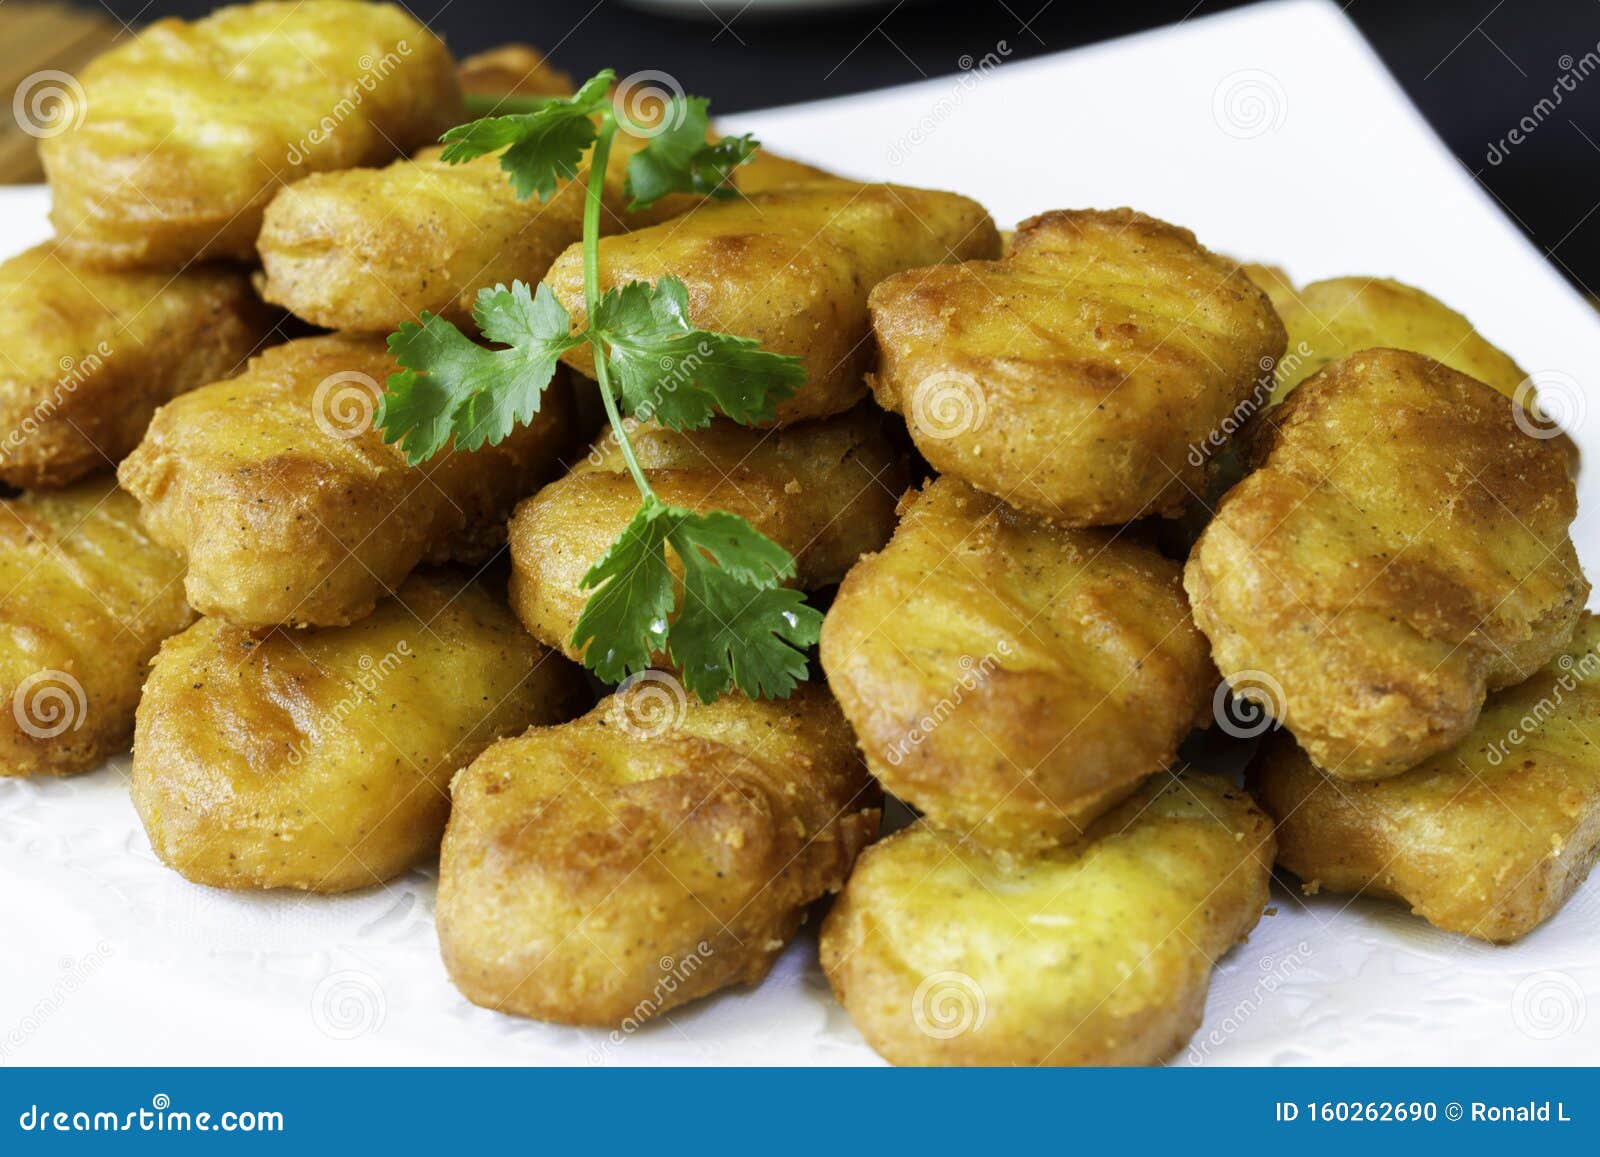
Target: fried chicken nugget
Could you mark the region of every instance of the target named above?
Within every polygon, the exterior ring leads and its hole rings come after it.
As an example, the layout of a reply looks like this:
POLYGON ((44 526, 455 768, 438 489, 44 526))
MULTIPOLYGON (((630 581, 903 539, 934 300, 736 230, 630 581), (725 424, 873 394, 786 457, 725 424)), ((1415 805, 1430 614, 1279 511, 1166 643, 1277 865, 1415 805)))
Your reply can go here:
POLYGON ((1108 211, 1052 211, 1023 222, 1006 259, 901 273, 874 288, 869 305, 882 363, 871 384, 881 406, 904 414, 917 446, 938 471, 955 475, 1023 510, 1074 526, 1115 524, 1150 515, 1177 516, 1204 490, 1204 466, 1220 434, 1263 370, 1284 351, 1285 333, 1267 298, 1237 266, 1201 247, 1191 232, 1127 209, 1108 211))
MULTIPOLYGON (((999 235, 985 209, 958 194, 887 185, 835 181, 789 188, 706 205, 663 225, 603 239, 599 245, 602 290, 636 280, 653 282, 670 275, 685 281, 694 326, 756 339, 767 350, 804 358, 808 382, 777 408, 775 425, 840 413, 865 395, 864 376, 874 361, 866 299, 874 284, 901 270, 999 255, 999 235)), ((573 245, 555 262, 545 280, 581 326, 585 321, 582 245, 573 245)), ((575 370, 593 376, 592 351, 575 347, 562 356, 575 370)))
POLYGON ((157 407, 180 393, 235 373, 268 335, 271 320, 240 271, 195 268, 179 274, 104 272, 73 268, 62 261, 54 243, 45 243, 0 264, 0 345, 6 352, 0 376, 0 481, 22 488, 61 487, 117 462, 136 446, 157 407))
POLYGON ((1316 769, 1288 735, 1270 738, 1251 772, 1251 788, 1266 810, 1278 818, 1279 863, 1302 878, 1308 891, 1356 892, 1400 900, 1437 927, 1499 943, 1513 942, 1553 916, 1580 886, 1600 855, 1600 753, 1592 736, 1600 735, 1600 618, 1586 614, 1563 654, 1526 682, 1490 695, 1474 729, 1461 743, 1397 777, 1369 783, 1333 783, 1316 769))
MULTIPOLYGON (((719 419, 702 431, 679 433, 653 423, 630 423, 630 439, 639 462, 661 501, 703 512, 726 510, 742 516, 796 557, 796 586, 809 591, 835 584, 862 554, 882 546, 894 529, 896 500, 909 482, 907 463, 887 439, 882 414, 863 406, 845 416, 764 432, 719 419)), ((583 576, 598 561, 637 511, 640 498, 615 442, 603 436, 585 462, 520 505, 510 523, 511 603, 532 636, 575 659, 581 654, 571 645, 574 627, 591 592, 580 587, 583 576)))
POLYGON ((1289 728, 1319 767, 1344 780, 1376 779, 1396 774, 1460 743, 1473 728, 1487 691, 1523 681, 1566 645, 1589 591, 1568 532, 1577 505, 1562 446, 1520 431, 1510 402, 1485 385, 1416 353, 1374 348, 1334 363, 1292 393, 1249 447, 1255 470, 1229 492, 1186 563, 1185 582, 1198 624, 1211 641, 1214 659, 1232 685, 1289 728))
POLYGON ((310 173, 380 163, 432 139, 463 117, 454 63, 440 40, 397 5, 335 0, 273 0, 225 7, 196 22, 162 19, 103 54, 85 69, 66 113, 71 129, 40 140, 40 154, 52 191, 52 218, 64 256, 75 262, 106 267, 176 267, 198 258, 253 260, 263 210, 277 189, 310 173))
POLYGON ((924 811, 933 822, 992 846, 1022 850, 1070 839, 1173 759, 1181 739, 1208 718, 1218 677, 1183 596, 1180 566, 1114 531, 1055 527, 945 475, 906 501, 903 519, 886 548, 851 569, 826 616, 821 635, 821 663, 875 775, 887 789, 924 811))
POLYGON ((703 706, 671 682, 647 678, 610 697, 576 722, 498 742, 456 778, 452 813, 441 858, 437 919, 443 958, 452 980, 468 999, 485 1007, 563 1023, 614 1027, 653 1016, 732 984, 759 982, 805 918, 806 905, 842 886, 860 849, 877 835, 877 799, 836 706, 823 688, 804 685, 786 702, 750 701, 734 694, 703 706))
POLYGON ((484 583, 455 572, 418 572, 369 616, 351 625, 296 634, 275 631, 263 637, 208 617, 162 645, 139 706, 131 785, 133 800, 158 858, 194 883, 237 889, 290 888, 335 893, 386 881, 437 852, 449 813, 449 779, 497 739, 568 717, 585 685, 579 671, 525 637, 502 599, 484 583))
POLYGON ((462 93, 489 96, 507 95, 528 96, 569 96, 577 90, 570 75, 552 65, 540 49, 524 43, 508 43, 463 59, 458 66, 458 78, 462 93))
POLYGON ((244 627, 346 625, 365 615, 421 562, 484 561, 504 540, 504 520, 513 503, 554 473, 570 436, 569 395, 564 380, 553 383, 535 420, 499 444, 468 453, 445 451, 418 467, 408 467, 398 447, 384 443, 372 421, 384 379, 397 368, 379 339, 333 335, 294 341, 264 352, 238 377, 187 393, 158 411, 144 440, 119 469, 123 484, 144 506, 144 521, 156 539, 187 554, 186 591, 195 609, 244 627))
MULTIPOLYGON (((389 331, 427 311, 467 325, 478 289, 519 279, 537 283, 563 250, 581 239, 587 168, 561 185, 549 201, 518 200, 496 154, 455 165, 442 161, 442 148, 430 148, 381 169, 352 169, 314 176, 283 189, 268 207, 259 241, 264 298, 315 324, 344 330, 389 331)), ((602 233, 651 224, 692 208, 701 198, 674 194, 646 211, 629 212, 623 188, 629 148, 620 137, 606 175, 602 233)), ((825 176, 821 171, 762 151, 734 173, 734 185, 745 193, 825 176)))
POLYGON ((1085 840, 1025 857, 988 853, 922 821, 868 849, 823 925, 820 957, 834 993, 873 1048, 893 1063, 913 1065, 1128 1065, 1157 1063, 1179 1049, 1200 1025, 1213 964, 1255 927, 1267 900, 1273 852, 1272 826, 1245 794, 1215 775, 1159 776, 1093 826, 1085 840))
POLYGON ((127 747, 147 665, 164 638, 183 629, 194 617, 182 598, 182 557, 152 542, 139 525, 137 504, 106 475, 60 490, 0 499, 0 689, 0 776, 65 775, 85 771, 127 747))

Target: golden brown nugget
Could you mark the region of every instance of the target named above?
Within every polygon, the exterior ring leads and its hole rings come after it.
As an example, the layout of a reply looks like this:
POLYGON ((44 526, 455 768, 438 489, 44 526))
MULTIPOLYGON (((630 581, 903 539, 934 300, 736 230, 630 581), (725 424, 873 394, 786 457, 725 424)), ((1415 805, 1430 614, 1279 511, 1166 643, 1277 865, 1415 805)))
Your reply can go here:
MULTIPOLYGON (((344 330, 389 331, 427 311, 467 326, 478 289, 516 280, 538 282, 561 253, 581 238, 587 169, 562 184, 548 201, 518 199, 495 154, 457 165, 441 161, 442 148, 433 147, 382 169, 353 169, 310 177, 283 190, 268 207, 259 241, 264 298, 315 324, 344 330)), ((660 221, 698 204, 700 199, 677 194, 642 212, 629 212, 623 186, 628 148, 618 147, 608 169, 601 226, 603 234, 660 221)), ((734 185, 747 192, 822 176, 821 172, 763 151, 735 172, 734 185)))
MULTIPOLYGON (((744 518, 795 556, 799 589, 814 590, 837 583, 863 553, 882 547, 894 529, 896 500, 909 482, 907 463, 887 438, 882 414, 863 406, 846 415, 774 431, 753 430, 722 419, 703 430, 681 434, 655 424, 630 422, 630 439, 641 467, 661 501, 701 512, 727 510, 744 518)), ((572 645, 574 627, 591 592, 580 587, 583 576, 598 561, 637 511, 640 498, 615 442, 607 437, 570 473, 519 505, 510 523, 511 603, 532 636, 576 659, 580 653, 572 645)))
POLYGON ((570 75, 552 65, 540 49, 524 43, 508 43, 463 59, 458 66, 458 78, 463 94, 487 96, 508 95, 521 96, 569 96, 577 90, 570 75))
POLYGON ((127 747, 147 665, 164 638, 183 629, 194 617, 183 599, 181 556, 152 542, 139 524, 137 503, 106 474, 65 489, 0 499, 0 776, 64 775, 85 771, 127 747))
POLYGON ((68 267, 50 242, 0 263, 0 345, 6 352, 0 363, 0 481, 21 488, 58 487, 113 465, 137 445, 157 407, 180 393, 236 373, 268 336, 271 319, 250 288, 244 273, 220 268, 195 268, 179 274, 104 272, 68 267))
POLYGON ((398 5, 335 0, 282 0, 225 7, 198 21, 159 20, 100 56, 80 76, 81 88, 67 108, 70 128, 40 141, 40 154, 52 190, 52 218, 64 256, 76 262, 107 267, 178 267, 198 258, 253 260, 264 207, 281 186, 311 173, 380 163, 431 140, 463 117, 454 63, 441 42, 398 5))
POLYGON ((1552 917, 1584 881, 1600 853, 1600 719, 1600 618, 1585 614, 1567 649, 1528 681, 1492 694, 1472 731, 1461 743, 1399 776, 1368 783, 1334 783, 1316 769, 1287 734, 1270 738, 1251 773, 1252 792, 1278 821, 1278 862, 1303 879, 1308 893, 1322 889, 1398 899, 1439 928, 1499 943, 1515 941, 1552 917))
POLYGON ((264 352, 238 377, 187 393, 158 411, 144 440, 120 467, 122 484, 139 499, 153 537, 187 555, 186 591, 195 609, 244 627, 345 625, 367 614, 421 562, 484 561, 504 540, 505 517, 515 502, 553 474, 569 439, 569 392, 559 379, 545 394, 541 413, 502 442, 468 454, 446 450, 418 467, 407 467, 402 450, 384 443, 372 420, 383 382, 397 368, 379 339, 335 335, 294 341, 264 352))
POLYGON ((1017 507, 1068 525, 1109 525, 1150 515, 1175 516, 1204 492, 1204 468, 1218 434, 1285 346, 1285 333, 1266 296, 1232 263, 1205 250, 1189 231, 1124 208, 1110 211, 1053 211, 1023 222, 1007 259, 908 272, 885 280, 871 294, 872 325, 882 356, 872 387, 881 406, 904 414, 916 445, 939 472, 953 474, 1017 507))
POLYGON ((907 499, 901 523, 883 552, 866 557, 849 572, 823 622, 821 664, 875 776, 893 793, 922 810, 932 822, 992 846, 1026 849, 1070 839, 1173 759, 1181 739, 1208 719, 1218 678, 1181 588, 1181 567, 1120 532, 1063 528, 1026 514, 945 475, 907 499))
POLYGON ((877 797, 853 747, 849 729, 824 688, 803 685, 788 702, 754 702, 733 694, 703 706, 670 681, 646 678, 618 692, 577 721, 497 743, 457 777, 441 861, 437 916, 441 947, 449 976, 469 1000, 485 1007, 563 1023, 608 1026, 646 1019, 729 985, 759 982, 802 922, 807 904, 842 887, 859 850, 877 834, 877 797))
POLYGON ((1371 277, 1344 277, 1312 283, 1275 302, 1288 332, 1288 349, 1277 368, 1274 401, 1280 401, 1296 386, 1331 363, 1364 349, 1387 347, 1419 353, 1486 384, 1508 397, 1516 397, 1527 376, 1514 360, 1481 336, 1468 319, 1420 289, 1390 279, 1371 277))
MULTIPOLYGON (((694 326, 756 339, 764 349, 803 358, 808 380, 795 395, 777 406, 776 425, 838 413, 854 405, 865 393, 864 376, 875 359, 867 313, 867 293, 884 278, 905 269, 998 256, 1000 240, 990 217, 978 203, 956 194, 888 185, 833 181, 789 188, 707 205, 663 225, 601 240, 599 249, 602 289, 674 275, 686 284, 694 326)), ((546 281, 580 326, 585 323, 582 246, 572 246, 552 265, 546 281)), ((575 370, 593 376, 592 350, 575 347, 562 356, 575 370)))
POLYGON ((497 739, 567 717, 585 686, 580 671, 528 639, 491 585, 456 572, 418 572, 369 616, 349 626, 261 636, 208 617, 165 643, 152 668, 138 712, 131 785, 133 800, 158 858, 194 883, 237 889, 287 888, 336 893, 388 880, 436 853, 449 815, 449 779, 497 739))
POLYGON ((1024 857, 988 853, 922 821, 867 850, 822 928, 821 961, 835 994, 872 1047, 896 1065, 1133 1065, 1158 1063, 1181 1047, 1200 1025, 1213 964, 1255 927, 1267 900, 1273 852, 1271 824, 1243 793, 1216 775, 1163 775, 1097 822, 1083 841, 1024 857))
POLYGON ((1458 744, 1472 730, 1487 691, 1523 681, 1566 645, 1589 590, 1568 534, 1577 503, 1562 446, 1519 430, 1511 402, 1481 383, 1415 353, 1376 348, 1337 362, 1294 391, 1249 445, 1252 473, 1230 491, 1189 557, 1184 579, 1196 617, 1224 677, 1292 731, 1317 765, 1343 780, 1392 776, 1458 744))

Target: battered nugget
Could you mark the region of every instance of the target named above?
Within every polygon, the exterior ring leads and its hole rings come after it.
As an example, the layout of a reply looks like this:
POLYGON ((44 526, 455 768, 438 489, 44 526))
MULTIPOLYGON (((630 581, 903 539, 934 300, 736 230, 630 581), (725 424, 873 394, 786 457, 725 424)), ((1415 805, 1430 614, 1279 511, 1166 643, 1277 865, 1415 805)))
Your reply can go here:
POLYGON ((540 49, 524 43, 508 43, 463 59, 458 67, 458 78, 463 94, 489 96, 570 96, 577 90, 570 75, 552 65, 540 49))
POLYGON ((1343 780, 1392 776, 1458 744, 1472 730, 1487 691, 1524 680, 1566 645, 1589 590, 1567 531, 1577 508, 1562 446, 1521 432, 1509 401, 1487 386, 1418 354, 1375 348, 1337 362, 1295 390, 1249 447, 1256 470, 1230 491, 1186 563, 1185 581, 1197 622, 1209 638, 1220 671, 1290 729, 1318 766, 1343 780))
POLYGON ((164 638, 184 628, 194 618, 181 595, 182 558, 152 542, 139 527, 137 504, 105 475, 62 490, 0 499, 0 776, 63 775, 86 771, 127 746, 147 664, 164 638))
POLYGON ((58 257, 56 244, 46 242, 0 265, 0 436, 0 481, 22 488, 59 487, 114 464, 135 447, 157 406, 196 386, 233 375, 267 338, 271 321, 242 272, 199 268, 178 274, 104 273, 70 267, 58 257))
POLYGON ((611 696, 578 721, 499 742, 458 776, 440 867, 437 921, 446 970, 469 1000, 486 1007, 558 1022, 612 1027, 639 1022, 726 986, 760 981, 804 918, 806 905, 842 886, 860 849, 877 834, 877 800, 843 719, 824 689, 807 685, 785 702, 753 702, 733 694, 704 706, 671 681, 647 677, 611 696))
POLYGON ((225 7, 196 22, 160 19, 97 58, 82 72, 66 113, 72 128, 38 142, 52 193, 52 219, 64 256, 75 262, 106 267, 177 267, 197 258, 253 260, 263 210, 277 189, 310 173, 378 164, 434 139, 464 117, 454 64, 441 42, 400 6, 339 0, 286 0, 225 7))
POLYGON ((1291 389, 1331 363, 1366 348, 1389 347, 1422 354, 1486 384, 1512 398, 1528 377, 1515 361, 1481 336, 1468 319, 1423 291, 1395 280, 1371 277, 1346 277, 1316 282, 1296 291, 1287 286, 1273 299, 1288 331, 1288 347, 1276 370, 1274 401, 1281 401, 1291 389))
POLYGON ((292 635, 279 630, 261 637, 209 617, 163 644, 139 705, 131 787, 134 801, 158 858, 193 882, 224 888, 288 888, 333 893, 381 883, 436 853, 449 816, 449 779, 498 738, 566 718, 585 686, 580 672, 528 639, 491 585, 454 572, 422 572, 357 624, 292 635))
POLYGON ((122 484, 144 504, 144 520, 155 539, 187 555, 186 591, 194 608, 241 626, 341 626, 359 619, 396 588, 419 562, 484 561, 504 540, 505 518, 513 503, 553 473, 569 438, 569 394, 560 377, 546 392, 540 414, 504 441, 468 454, 446 450, 418 467, 408 467, 399 448, 384 443, 372 420, 384 379, 397 369, 381 339, 334 335, 294 341, 264 352, 239 377, 186 393, 157 413, 143 442, 121 465, 122 484))
POLYGON ((1256 925, 1267 898, 1274 843, 1270 824, 1245 795, 1216 775, 1161 776, 1096 823, 1083 841, 1030 856, 990 855, 923 821, 867 850, 822 928, 821 961, 836 995, 871 1046, 893 1063, 918 1065, 1121 1065, 1157 1063, 1178 1050, 1200 1025, 1213 964, 1256 925))
MULTIPOLYGON (((630 441, 652 487, 662 501, 702 512, 725 510, 741 516, 796 556, 798 587, 810 591, 836 583, 862 554, 882 546, 894 529, 896 500, 908 483, 907 464, 886 437, 883 415, 866 406, 844 416, 767 433, 719 420, 700 432, 679 433, 651 423, 630 423, 630 441)), ((640 497, 613 440, 604 436, 577 469, 519 505, 510 526, 512 604, 531 635, 575 659, 580 653, 572 646, 573 629, 591 593, 580 586, 584 574, 598 561, 637 511, 640 497)))
MULTIPOLYGON (((518 199, 495 154, 460 164, 446 164, 437 146, 381 169, 354 169, 314 176, 283 189, 268 207, 258 245, 264 269, 262 296, 314 324, 346 330, 389 331, 427 311, 466 326, 478 289, 519 279, 537 283, 565 248, 581 239, 587 169, 563 183, 548 201, 518 199)), ((627 150, 618 148, 608 169, 601 229, 605 233, 662 220, 699 202, 700 198, 674 196, 641 213, 629 213, 623 187, 627 150)), ((820 172, 762 152, 735 172, 734 185, 745 190, 821 176, 820 172)))
POLYGON ((1205 467, 1261 375, 1285 349, 1285 332, 1267 298, 1236 265, 1205 250, 1189 231, 1126 209, 1107 211, 1052 211, 1023 222, 1006 259, 903 273, 874 288, 869 306, 882 360, 872 388, 881 406, 905 414, 914 441, 931 464, 1025 510, 1072 526, 1111 525, 1150 515, 1176 516, 1205 491, 1205 467))
MULTIPOLYGON (((777 406, 777 425, 842 412, 865 395, 864 377, 874 358, 867 312, 867 294, 877 282, 903 269, 998 256, 1000 243, 993 221, 978 203, 956 194, 881 184, 857 185, 838 181, 789 188, 703 206, 667 224, 601 240, 599 247, 602 290, 634 280, 655 281, 670 274, 686 282, 694 326, 757 339, 765 350, 803 357, 809 379, 799 392, 777 406)), ((581 326, 585 320, 582 245, 573 245, 555 262, 545 280, 581 326)), ((593 376, 593 353, 585 344, 562 355, 571 367, 593 376)))
POLYGON ((874 773, 888 790, 924 811, 932 822, 994 846, 1021 850, 1070 839, 1173 759, 1181 739, 1208 719, 1218 678, 1182 593, 1180 567, 1121 532, 1066 529, 1021 513, 947 475, 908 500, 901 523, 886 548, 852 568, 826 616, 821 635, 821 663, 874 773))
POLYGON ((1600 629, 1600 617, 1585 615, 1565 652, 1528 681, 1492 694, 1471 733, 1456 747, 1399 776, 1374 783, 1332 783, 1317 770, 1287 735, 1276 735, 1268 742, 1251 774, 1253 790, 1268 812, 1278 817, 1279 863, 1301 877, 1310 892, 1318 889, 1397 898, 1439 928, 1499 943, 1513 942, 1553 916, 1582 883, 1600 854, 1600 629))

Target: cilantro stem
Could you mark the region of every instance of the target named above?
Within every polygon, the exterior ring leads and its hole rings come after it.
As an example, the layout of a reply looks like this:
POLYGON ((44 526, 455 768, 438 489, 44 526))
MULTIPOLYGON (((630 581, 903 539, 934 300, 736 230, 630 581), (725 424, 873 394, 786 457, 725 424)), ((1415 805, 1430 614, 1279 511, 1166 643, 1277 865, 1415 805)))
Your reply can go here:
POLYGON ((609 110, 603 114, 593 147, 586 183, 586 195, 583 225, 584 287, 588 326, 585 335, 593 350, 596 378, 602 403, 628 469, 642 497, 653 500, 654 494, 635 457, 611 386, 604 340, 593 323, 598 314, 600 294, 599 255, 599 228, 604 186, 611 147, 618 125, 615 113, 609 110))

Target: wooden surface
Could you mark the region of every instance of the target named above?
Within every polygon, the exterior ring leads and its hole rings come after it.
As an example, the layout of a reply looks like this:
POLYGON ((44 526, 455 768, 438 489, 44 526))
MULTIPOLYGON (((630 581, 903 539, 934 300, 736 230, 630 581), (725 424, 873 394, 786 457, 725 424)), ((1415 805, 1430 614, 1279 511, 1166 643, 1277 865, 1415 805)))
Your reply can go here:
POLYGON ((0 184, 28 183, 42 180, 34 137, 21 130, 16 117, 15 101, 26 98, 36 85, 50 81, 37 75, 50 69, 74 75, 85 63, 126 33, 122 25, 99 5, 82 8, 60 3, 40 3, 29 0, 0 0, 0 95, 9 105, 0 124, 0 184))

